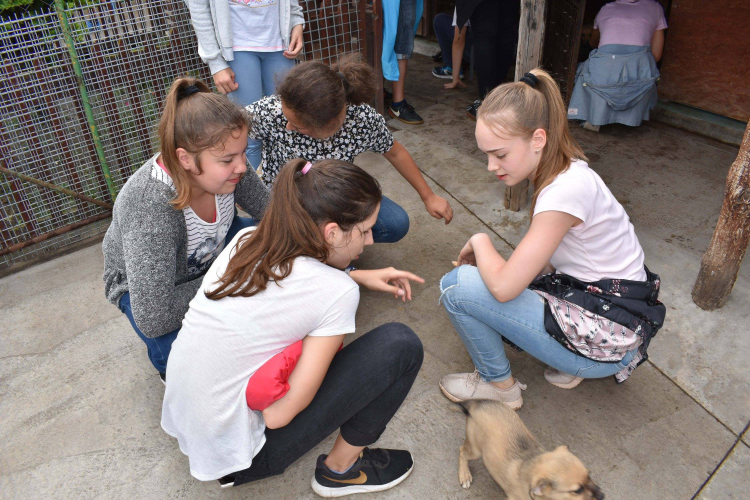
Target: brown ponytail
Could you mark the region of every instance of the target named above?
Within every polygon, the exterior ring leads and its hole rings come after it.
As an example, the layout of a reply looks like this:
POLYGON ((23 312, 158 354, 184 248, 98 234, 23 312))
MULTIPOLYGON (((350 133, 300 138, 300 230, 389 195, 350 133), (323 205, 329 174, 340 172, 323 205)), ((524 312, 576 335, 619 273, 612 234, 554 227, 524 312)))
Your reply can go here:
POLYGON ((249 128, 250 119, 244 110, 231 102, 224 96, 212 93, 209 87, 201 80, 191 77, 181 77, 174 81, 167 95, 163 112, 158 127, 158 132, 161 148, 161 159, 175 185, 176 196, 171 202, 175 209, 182 209, 190 205, 191 197, 191 185, 188 173, 181 165, 178 159, 176 149, 183 148, 195 157, 195 162, 200 174, 199 154, 207 149, 221 148, 228 137, 249 128))
POLYGON ((329 222, 335 222, 343 231, 348 232, 357 224, 362 222, 372 215, 382 198, 380 184, 363 169, 344 161, 329 159, 316 162, 305 175, 301 172, 307 161, 297 158, 287 163, 276 177, 270 201, 263 218, 256 230, 241 237, 234 249, 235 253, 230 260, 217 288, 205 294, 209 299, 216 300, 226 297, 250 297, 266 289, 269 281, 280 282, 291 273, 294 259, 301 256, 310 256, 324 263, 330 251, 318 227, 329 222))
POLYGON ((375 97, 375 77, 373 69, 366 63, 362 62, 358 54, 349 54, 341 58, 330 67, 320 61, 309 61, 299 64, 289 71, 284 79, 277 87, 277 91, 284 105, 292 110, 299 119, 307 126, 317 130, 326 130, 339 115, 346 104, 358 105, 369 102, 375 97))
POLYGON ((490 92, 478 110, 478 119, 482 120, 491 128, 496 129, 501 128, 509 134, 530 139, 536 129, 544 129, 548 137, 539 164, 531 181, 534 186, 531 207, 532 215, 539 192, 552 182, 559 174, 565 171, 574 159, 587 160, 581 148, 570 134, 565 106, 559 89, 553 78, 544 70, 537 68, 530 72, 536 77, 535 88, 522 81, 500 85, 490 92))

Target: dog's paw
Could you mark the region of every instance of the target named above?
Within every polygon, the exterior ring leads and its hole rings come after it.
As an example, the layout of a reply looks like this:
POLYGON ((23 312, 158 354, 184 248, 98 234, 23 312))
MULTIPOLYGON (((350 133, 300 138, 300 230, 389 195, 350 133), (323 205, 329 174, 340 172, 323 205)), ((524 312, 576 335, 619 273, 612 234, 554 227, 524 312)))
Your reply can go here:
POLYGON ((471 485, 473 478, 470 471, 467 466, 464 470, 459 471, 459 482, 464 489, 468 489, 471 485))

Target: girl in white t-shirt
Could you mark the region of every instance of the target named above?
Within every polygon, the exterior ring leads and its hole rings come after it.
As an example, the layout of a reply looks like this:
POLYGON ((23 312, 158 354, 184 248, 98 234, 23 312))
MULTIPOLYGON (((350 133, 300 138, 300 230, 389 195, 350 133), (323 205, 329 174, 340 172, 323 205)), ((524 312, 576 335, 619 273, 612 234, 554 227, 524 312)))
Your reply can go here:
MULTIPOLYGON (((658 278, 644 270, 644 254, 627 214, 596 172, 588 167, 583 152, 569 133, 564 105, 557 85, 548 73, 537 68, 517 82, 497 86, 479 108, 476 132, 478 147, 488 155, 488 170, 509 187, 528 179, 535 186, 531 205, 532 219, 528 232, 507 261, 495 249, 488 234, 475 234, 460 251, 456 268, 441 280, 442 302, 475 363, 476 372, 446 375, 439 384, 446 397, 454 401, 485 398, 501 400, 516 410, 523 402, 521 391, 527 387, 513 378, 503 343, 504 339, 550 365, 544 375, 549 382, 563 388, 573 388, 584 378, 598 378, 617 374, 623 380, 644 357, 648 339, 641 330, 606 319, 613 302, 648 284, 658 296, 658 278), (585 299, 598 291, 597 302, 608 304, 601 310, 591 311, 587 301, 582 308, 574 303, 573 294, 554 295, 574 281, 585 299), (543 281, 550 285, 548 290, 539 283, 543 281), (632 292, 624 284, 629 279, 632 292), (562 329, 562 337, 552 334, 562 329)), ((655 294, 652 303, 637 298, 648 315, 653 305, 661 319, 643 327, 657 330, 663 318, 655 294)))
POLYGON ((319 456, 311 487, 321 496, 334 496, 387 489, 404 480, 413 467, 409 451, 365 448, 376 441, 407 395, 423 362, 422 343, 410 328, 398 323, 386 324, 358 338, 339 351, 345 335, 355 332, 355 316, 359 301, 359 285, 389 293, 404 301, 411 299, 410 280, 424 282, 418 276, 391 268, 366 271, 347 267, 373 242, 372 233, 382 197, 379 183, 362 169, 341 160, 323 160, 314 164, 294 159, 279 172, 265 216, 258 227, 241 231, 211 266, 185 317, 179 337, 173 344, 168 366, 169 376, 163 404, 162 428, 179 441, 180 449, 189 457, 191 474, 199 480, 219 479, 223 486, 236 485, 278 474, 336 430, 340 432, 329 454, 319 456), (248 408, 250 391, 258 392, 256 373, 301 340, 302 352, 287 380, 288 391, 260 412, 248 408))

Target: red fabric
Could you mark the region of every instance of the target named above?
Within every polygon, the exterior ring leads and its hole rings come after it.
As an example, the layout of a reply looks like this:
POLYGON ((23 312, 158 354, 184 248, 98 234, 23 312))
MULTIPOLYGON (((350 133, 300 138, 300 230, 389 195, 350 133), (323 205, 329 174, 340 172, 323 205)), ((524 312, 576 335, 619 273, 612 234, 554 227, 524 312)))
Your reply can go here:
MULTIPOLYGON (((298 341, 271 358, 250 377, 246 389, 246 401, 249 408, 253 410, 262 411, 286 394, 289 389, 288 379, 295 367, 302 353, 302 341, 298 341)), ((343 349, 343 342, 339 349, 343 349)))
POLYGON ((301 355, 302 351, 302 341, 298 341, 274 356, 258 369, 249 379, 246 390, 246 399, 248 407, 253 410, 262 411, 274 402, 284 396, 289 389, 288 379, 301 355))

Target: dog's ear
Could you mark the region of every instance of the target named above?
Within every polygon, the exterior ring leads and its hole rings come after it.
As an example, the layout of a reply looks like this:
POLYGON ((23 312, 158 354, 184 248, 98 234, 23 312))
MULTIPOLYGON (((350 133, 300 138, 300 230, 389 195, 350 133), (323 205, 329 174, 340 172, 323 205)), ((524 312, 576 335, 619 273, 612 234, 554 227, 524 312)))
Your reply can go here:
POLYGON ((531 497, 540 497, 547 494, 551 492, 551 482, 545 478, 541 478, 536 480, 533 486, 533 489, 529 492, 531 497))

